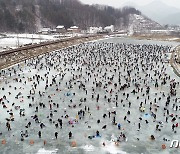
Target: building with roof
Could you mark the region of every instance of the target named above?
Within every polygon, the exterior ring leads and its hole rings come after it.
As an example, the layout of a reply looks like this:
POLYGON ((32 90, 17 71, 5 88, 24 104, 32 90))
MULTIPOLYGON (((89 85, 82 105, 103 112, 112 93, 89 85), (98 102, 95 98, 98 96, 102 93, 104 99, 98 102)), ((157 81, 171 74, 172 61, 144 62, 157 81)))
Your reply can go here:
POLYGON ((103 31, 102 27, 90 27, 89 29, 89 33, 94 34, 99 33, 103 31))
POLYGON ((114 25, 109 25, 111 26, 106 26, 104 29, 105 31, 110 32, 114 32, 114 25))
POLYGON ((66 31, 65 27, 63 26, 65 25, 58 25, 56 28, 56 32, 59 33, 65 33, 66 31))
POLYGON ((79 27, 75 26, 72 26, 66 30, 69 32, 74 33, 79 33, 81 30, 80 31, 79 27))
POLYGON ((51 33, 51 29, 49 28, 42 28, 38 33, 44 34, 48 34, 51 33))

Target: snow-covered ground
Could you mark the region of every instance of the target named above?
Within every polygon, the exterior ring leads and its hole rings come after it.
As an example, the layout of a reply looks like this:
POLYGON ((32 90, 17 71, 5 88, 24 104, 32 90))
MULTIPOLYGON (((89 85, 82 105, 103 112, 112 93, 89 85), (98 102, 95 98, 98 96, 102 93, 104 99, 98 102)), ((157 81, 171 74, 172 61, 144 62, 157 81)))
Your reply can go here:
POLYGON ((0 40, 0 52, 5 50, 17 48, 23 45, 29 44, 40 43, 46 41, 50 41, 54 40, 61 39, 69 37, 73 37, 74 35, 71 34, 63 35, 58 34, 54 35, 32 34, 6 34, 6 37, 1 37, 0 40))
POLYGON ((10 154, 35 153, 39 154, 51 153, 68 154, 66 153, 78 154, 89 153, 93 154, 114 153, 118 153, 122 154, 127 153, 135 154, 142 153, 147 154, 172 153, 179 153, 179 149, 169 147, 172 140, 180 138, 179 127, 172 131, 172 124, 179 123, 179 107, 180 85, 176 84, 176 96, 170 96, 170 104, 165 107, 170 90, 170 83, 180 82, 179 78, 174 74, 172 69, 167 63, 162 65, 160 59, 165 57, 159 52, 154 52, 144 46, 144 51, 140 53, 142 46, 132 45, 142 43, 134 40, 122 39, 117 39, 113 38, 99 41, 95 43, 88 43, 53 52, 37 58, 19 64, 2 71, 0 75, 0 98, 3 98, 0 103, 0 134, 0 142, 0 153, 10 154), (11 129, 9 132, 6 127, 7 120, 14 118, 14 121, 10 121, 11 129), (21 136, 27 130, 27 137, 23 136, 24 141, 21 141, 21 136), (120 137, 121 142, 116 142, 121 133, 127 138, 120 137), (145 109, 143 113, 139 109, 140 103, 145 109), (62 119, 63 124, 61 129, 59 124, 58 119, 62 119), (68 139, 68 133, 72 131, 72 138, 68 139), (166 84, 160 85, 164 78, 166 79, 166 84), (155 141, 150 139, 151 134, 155 136, 155 141), (171 122, 172 118, 177 115, 175 122, 171 122), (42 122, 46 126, 41 129, 40 125, 42 122), (150 87, 149 94, 146 94, 147 87, 150 87), (37 135, 40 130, 42 134, 42 138, 37 135), (123 89, 122 85, 130 83, 130 87, 126 85, 123 89), (166 144, 166 149, 162 149, 162 144, 166 144), (125 42, 133 44, 130 45, 120 44, 125 42), (173 117, 168 116, 166 112, 168 109, 169 115, 173 114, 173 117), (58 132, 58 136, 55 140, 55 132, 58 132), (157 79, 159 86, 154 86, 157 79), (139 85, 139 92, 134 83, 139 85), (95 135, 98 129, 100 136, 95 135), (156 115, 156 119, 152 116, 152 112, 156 115), (112 123, 114 116, 116 125, 112 123), (121 124, 121 128, 119 130, 117 124, 121 124), (157 124, 161 130, 156 130, 157 124), (131 93, 135 88, 136 94, 131 93), (158 61, 152 65, 151 61, 158 61), (165 117, 168 117, 168 122, 165 121, 165 117), (26 126, 31 121, 31 126, 26 126), (178 111, 174 110, 178 105, 178 111), (138 127, 139 122, 141 126, 139 130, 138 127), (23 115, 20 117, 20 110, 23 115), (96 99, 99 94, 99 100, 96 99), (130 110, 130 114, 126 113, 130 110), (148 54, 151 57, 147 58, 148 54), (107 128, 102 129, 103 126, 107 128))
POLYGON ((40 43, 42 40, 37 39, 33 39, 33 40, 29 38, 18 38, 18 40, 15 36, 15 38, 4 38, 0 39, 0 46, 1 44, 0 49, 0 51, 2 51, 10 49, 18 48, 18 46, 19 46, 32 43, 40 43))
POLYGON ((42 34, 6 34, 6 37, 0 36, 0 52, 11 49, 14 49, 24 45, 29 44, 40 43, 46 41, 51 41, 59 39, 70 38, 76 36, 83 36, 86 34, 74 33, 70 33, 68 34, 48 34, 50 35, 42 34))
POLYGON ((54 40, 58 39, 56 35, 46 35, 30 34, 7 34, 7 36, 5 37, 0 38, 0 52, 5 50, 17 48, 17 47, 27 44, 40 43, 44 41, 47 41, 54 40))

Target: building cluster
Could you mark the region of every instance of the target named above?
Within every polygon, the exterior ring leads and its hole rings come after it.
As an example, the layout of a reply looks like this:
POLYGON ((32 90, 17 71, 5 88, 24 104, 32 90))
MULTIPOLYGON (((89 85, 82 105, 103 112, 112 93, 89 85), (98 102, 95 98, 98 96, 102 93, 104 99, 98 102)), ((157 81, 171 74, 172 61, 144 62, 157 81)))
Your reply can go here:
POLYGON ((177 31, 178 32, 179 31, 180 33, 180 25, 167 25, 167 29, 170 30, 177 31))
POLYGON ((42 28, 38 33, 44 34, 59 33, 63 34, 64 33, 81 33, 79 32, 84 33, 94 34, 103 33, 110 33, 114 32, 114 25, 107 26, 103 28, 104 27, 90 27, 86 30, 81 30, 79 27, 75 26, 71 26, 71 27, 66 29, 65 26, 61 25, 58 25, 55 29, 47 28, 42 28))
POLYGON ((101 27, 90 27, 89 29, 89 33, 93 34, 98 33, 111 33, 115 31, 114 25, 109 25, 111 26, 107 26, 103 28, 101 27))
POLYGON ((163 26, 156 22, 146 17, 141 15, 131 14, 128 20, 128 22, 129 24, 125 26, 122 25, 118 27, 116 25, 116 31, 114 25, 112 25, 104 27, 88 27, 87 30, 83 30, 81 29, 77 26, 71 26, 71 27, 66 29, 64 25, 59 25, 55 28, 54 29, 48 28, 43 28, 37 33, 46 34, 50 34, 54 33, 59 34, 80 34, 78 33, 87 34, 113 34, 113 32, 120 34, 122 33, 123 35, 125 34, 129 35, 140 34, 150 35, 154 34, 180 36, 180 26, 163 26), (118 28, 118 32, 117 30, 118 28), (122 32, 123 30, 123 34, 122 32))
POLYGON ((81 29, 79 27, 75 26, 71 26, 70 28, 66 29, 65 26, 61 25, 58 25, 55 29, 47 28, 42 28, 38 33, 44 34, 59 33, 67 33, 65 32, 70 33, 77 33, 81 32, 81 29))

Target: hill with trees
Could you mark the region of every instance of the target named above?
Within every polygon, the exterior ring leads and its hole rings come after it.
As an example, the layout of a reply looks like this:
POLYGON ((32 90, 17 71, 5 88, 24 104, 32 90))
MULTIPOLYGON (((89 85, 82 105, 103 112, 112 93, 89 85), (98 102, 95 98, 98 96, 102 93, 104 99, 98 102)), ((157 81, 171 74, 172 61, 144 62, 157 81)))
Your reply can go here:
POLYGON ((108 6, 96 5, 86 5, 77 0, 0 0, 0 32, 34 32, 38 31, 38 28, 43 27, 49 27, 53 28, 59 25, 63 25, 67 28, 74 25, 78 26, 82 29, 86 29, 91 26, 100 26, 104 27, 112 24, 116 27, 122 26, 127 27, 129 23, 129 15, 134 14, 141 15, 141 12, 131 7, 125 7, 120 9, 116 9, 112 7, 108 6))

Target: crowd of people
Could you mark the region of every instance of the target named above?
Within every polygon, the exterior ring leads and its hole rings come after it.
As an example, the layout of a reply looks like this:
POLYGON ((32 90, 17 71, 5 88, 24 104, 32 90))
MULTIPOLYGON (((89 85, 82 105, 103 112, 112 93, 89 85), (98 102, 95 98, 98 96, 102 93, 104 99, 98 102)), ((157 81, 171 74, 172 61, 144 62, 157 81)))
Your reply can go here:
MULTIPOLYGON (((78 134, 83 133, 85 138, 90 141, 100 138, 104 139, 103 146, 105 142, 113 133, 116 136, 115 141, 120 142, 131 140, 142 141, 144 136, 152 140, 156 140, 156 136, 161 132, 165 132, 165 130, 170 130, 170 134, 178 134, 180 114, 179 113, 180 107, 179 102, 180 90, 179 79, 172 77, 164 60, 164 52, 170 52, 171 47, 167 46, 158 45, 134 44, 98 42, 89 42, 73 46, 30 59, 9 68, 0 71, 1 80, 0 89, 0 109, 2 113, 7 112, 6 116, 0 117, 0 135, 3 136, 8 133, 12 133, 19 128, 16 124, 20 123, 19 135, 15 137, 23 142, 35 134, 34 139, 41 139, 47 137, 47 131, 54 134, 53 139, 59 139, 78 140, 78 134), (149 133, 141 133, 148 130, 149 133), (30 131, 33 127, 34 131, 30 131)), ((158 138, 158 140, 171 139, 166 137, 158 138)))

